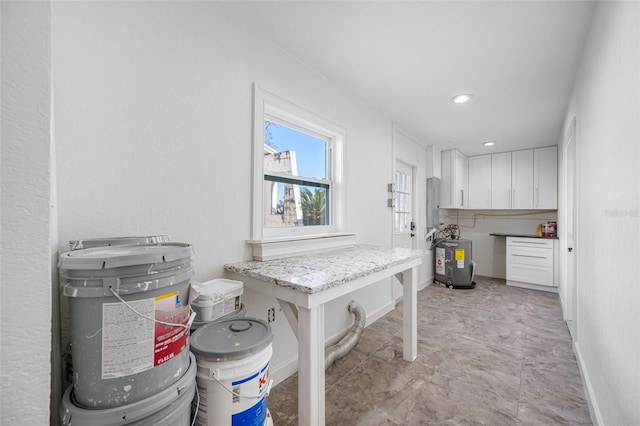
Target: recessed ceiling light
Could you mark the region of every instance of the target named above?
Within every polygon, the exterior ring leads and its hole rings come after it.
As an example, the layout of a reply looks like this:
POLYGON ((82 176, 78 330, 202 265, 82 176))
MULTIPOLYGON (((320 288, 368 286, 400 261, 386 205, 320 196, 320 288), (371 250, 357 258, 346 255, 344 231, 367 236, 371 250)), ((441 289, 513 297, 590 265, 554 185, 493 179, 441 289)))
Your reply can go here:
POLYGON ((484 142, 483 145, 484 146, 488 147, 491 146, 495 145, 495 141, 486 141, 488 142, 484 142))
POLYGON ((455 96, 450 100, 453 102, 458 104, 468 102, 472 97, 472 95, 470 94, 461 94, 456 96, 455 96))

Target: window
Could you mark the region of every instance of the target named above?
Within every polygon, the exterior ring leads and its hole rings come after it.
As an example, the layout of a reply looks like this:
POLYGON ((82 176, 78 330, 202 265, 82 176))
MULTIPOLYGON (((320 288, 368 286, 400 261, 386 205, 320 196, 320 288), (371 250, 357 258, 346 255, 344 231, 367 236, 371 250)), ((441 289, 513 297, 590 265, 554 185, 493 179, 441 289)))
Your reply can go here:
POLYGON ((260 240, 308 238, 314 236, 325 236, 344 231, 343 202, 344 195, 342 178, 343 158, 342 154, 346 131, 336 124, 277 97, 255 86, 254 92, 254 177, 253 240, 260 240))
POLYGON ((411 169, 407 171, 401 170, 396 171, 395 176, 395 192, 394 196, 395 200, 394 217, 394 222, 395 232, 398 234, 408 234, 413 230, 412 213, 412 181, 411 169))
POLYGON ((264 194, 263 199, 265 228, 324 226, 331 224, 330 209, 327 202, 330 198, 332 182, 330 178, 331 138, 321 134, 317 134, 271 115, 265 113, 264 128, 264 194))

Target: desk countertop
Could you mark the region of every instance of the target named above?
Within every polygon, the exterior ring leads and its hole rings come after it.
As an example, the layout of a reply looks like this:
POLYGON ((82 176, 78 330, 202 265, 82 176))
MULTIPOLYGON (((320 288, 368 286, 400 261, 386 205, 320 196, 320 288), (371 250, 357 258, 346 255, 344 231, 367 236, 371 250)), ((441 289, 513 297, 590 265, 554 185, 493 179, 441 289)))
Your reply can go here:
POLYGON ((414 250, 398 248, 389 248, 367 245, 358 245, 347 248, 268 261, 251 261, 234 263, 225 265, 226 270, 262 281, 269 282, 311 294, 320 292, 414 259, 421 258, 425 253, 421 250, 414 250))

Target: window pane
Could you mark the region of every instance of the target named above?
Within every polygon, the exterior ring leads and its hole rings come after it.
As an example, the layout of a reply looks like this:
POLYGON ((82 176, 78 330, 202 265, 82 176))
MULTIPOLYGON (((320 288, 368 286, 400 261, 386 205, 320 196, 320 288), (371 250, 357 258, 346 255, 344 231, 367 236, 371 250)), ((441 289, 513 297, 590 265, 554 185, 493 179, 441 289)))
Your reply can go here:
POLYGON ((321 139, 291 128, 279 124, 265 119, 264 137, 265 151, 265 172, 277 172, 323 180, 327 179, 327 141, 321 139))
POLYGON ((402 179, 402 175, 398 172, 396 172, 396 186, 395 190, 399 192, 403 191, 402 179))
POLYGON ((411 215, 411 207, 412 203, 411 194, 411 182, 410 175, 405 174, 400 172, 396 172, 395 177, 396 188, 394 196, 396 201, 394 210, 395 214, 395 233, 410 233, 411 215))
POLYGON ((319 226, 328 224, 327 193, 327 188, 314 187, 282 182, 264 181, 264 199, 265 203, 264 222, 265 227, 271 228, 286 227, 319 226))

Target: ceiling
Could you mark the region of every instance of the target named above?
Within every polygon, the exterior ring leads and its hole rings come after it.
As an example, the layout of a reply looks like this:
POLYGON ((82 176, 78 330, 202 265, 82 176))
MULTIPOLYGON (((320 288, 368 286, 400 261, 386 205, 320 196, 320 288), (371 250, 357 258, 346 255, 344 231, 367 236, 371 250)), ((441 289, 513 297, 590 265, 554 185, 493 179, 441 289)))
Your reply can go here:
POLYGON ((553 145, 561 141, 563 121, 589 26, 594 1, 547 1, 217 1, 223 11, 270 39, 328 79, 346 88, 395 121, 400 129, 424 145, 436 145, 443 149, 455 147, 467 155, 471 155, 553 145), (454 104, 449 99, 460 93, 473 93, 473 99, 465 104, 454 104), (496 140, 496 146, 487 149, 481 143, 496 140))

